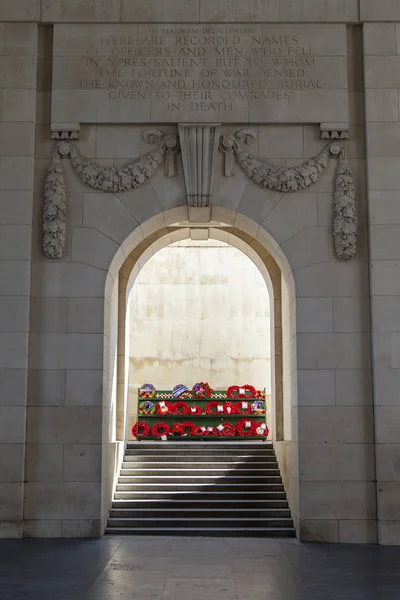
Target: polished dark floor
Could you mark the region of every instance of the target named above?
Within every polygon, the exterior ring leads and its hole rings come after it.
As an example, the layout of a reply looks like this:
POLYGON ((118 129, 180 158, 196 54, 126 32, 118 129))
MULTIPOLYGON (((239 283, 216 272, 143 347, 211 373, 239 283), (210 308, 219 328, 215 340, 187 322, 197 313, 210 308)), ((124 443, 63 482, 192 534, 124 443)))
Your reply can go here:
POLYGON ((108 537, 96 540, 0 540, 0 600, 289 600, 400 600, 400 547, 389 547, 313 544, 301 544, 295 540, 150 537, 108 537))

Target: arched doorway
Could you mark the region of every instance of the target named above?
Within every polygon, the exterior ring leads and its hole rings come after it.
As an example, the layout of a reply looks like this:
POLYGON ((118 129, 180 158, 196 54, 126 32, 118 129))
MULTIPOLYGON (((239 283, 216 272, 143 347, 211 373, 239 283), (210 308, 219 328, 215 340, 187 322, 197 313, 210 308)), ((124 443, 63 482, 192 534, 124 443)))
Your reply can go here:
POLYGON ((286 486, 295 522, 298 514, 298 477, 296 444, 297 434, 293 429, 292 407, 296 405, 295 365, 295 299, 293 279, 288 262, 279 246, 263 228, 246 217, 228 210, 213 207, 209 221, 200 223, 189 220, 188 207, 180 207, 168 211, 149 220, 136 230, 124 241, 111 264, 106 284, 106 302, 108 306, 106 313, 105 364, 105 392, 110 399, 110 434, 119 442, 120 450, 119 456, 113 464, 113 474, 109 473, 107 488, 103 492, 110 503, 113 485, 127 435, 129 396, 129 356, 127 335, 127 299, 138 273, 151 256, 172 243, 191 238, 192 229, 207 229, 210 238, 229 244, 245 253, 259 269, 267 285, 271 301, 271 372, 271 428, 279 462, 282 466, 282 475, 286 486))

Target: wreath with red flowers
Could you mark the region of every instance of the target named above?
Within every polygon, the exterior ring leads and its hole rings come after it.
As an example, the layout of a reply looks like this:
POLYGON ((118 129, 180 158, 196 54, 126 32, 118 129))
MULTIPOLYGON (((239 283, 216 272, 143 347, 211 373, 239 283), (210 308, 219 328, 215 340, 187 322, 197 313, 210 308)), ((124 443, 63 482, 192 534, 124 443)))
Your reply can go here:
POLYGON ((165 414, 173 414, 173 408, 174 404, 168 401, 164 400, 159 402, 156 406, 156 414, 160 415, 165 414), (161 402, 164 402, 165 406, 164 410, 162 406, 161 408, 161 402))
POLYGON ((234 402, 230 401, 226 401, 223 406, 224 410, 224 414, 236 414, 238 413, 237 406, 234 402))
POLYGON ((256 422, 255 424, 254 422, 255 435, 260 436, 267 437, 269 433, 269 430, 265 423, 266 422, 256 422), (265 425, 265 427, 261 427, 264 425, 265 425))
POLYGON ((244 418, 238 421, 236 425, 236 433, 237 435, 242 437, 255 435, 255 426, 254 422, 244 418), (249 428, 245 426, 247 422, 251 422, 251 426, 249 428))
POLYGON ((266 395, 264 391, 258 390, 257 389, 255 398, 260 399, 264 399, 264 400, 266 399, 266 395))
POLYGON ((222 423, 219 427, 223 427, 223 429, 219 428, 219 435, 224 436, 235 436, 235 431, 236 433, 235 427, 232 423, 228 422, 224 422, 226 423, 222 423))
POLYGON ((194 405, 189 407, 189 413, 193 415, 201 415, 203 414, 203 410, 200 406, 194 405))
POLYGON ((219 434, 219 432, 217 428, 213 426, 207 426, 207 428, 203 435, 208 436, 218 436, 219 434))
POLYGON ((195 426, 194 431, 194 435, 201 436, 205 435, 206 433, 206 427, 204 426, 195 426))
POLYGON ((132 435, 135 437, 144 436, 148 436, 150 433, 150 429, 149 425, 145 422, 138 422, 133 425, 132 430, 132 435), (139 431, 140 427, 143 431, 141 432, 139 431))
POLYGON ((166 423, 162 422, 159 422, 154 425, 153 426, 151 432, 153 436, 157 437, 161 437, 169 434, 170 430, 170 426, 166 423))
POLYGON ((247 403, 247 408, 243 408, 243 402, 241 401, 237 403, 236 404, 236 414, 250 414, 251 412, 251 407, 250 403, 247 403))
POLYGON ((242 386, 230 386, 227 390, 227 398, 255 398, 257 393, 253 385, 246 384, 242 386))
POLYGON ((196 427, 194 423, 189 421, 184 422, 180 423, 175 423, 172 430, 171 429, 171 434, 190 435, 195 435, 195 431, 196 427), (189 431, 185 430, 189 429, 189 431))
POLYGON ((173 414, 182 415, 190 414, 189 413, 189 408, 187 403, 183 401, 179 401, 174 404, 173 405, 172 410, 173 414))
POLYGON ((208 402, 205 408, 206 413, 209 415, 218 415, 223 413, 223 409, 222 411, 218 411, 217 407, 219 406, 223 406, 221 402, 217 401, 211 401, 209 402, 208 402))
POLYGON ((210 386, 208 382, 201 382, 195 384, 192 389, 192 393, 195 398, 197 398, 202 399, 211 397, 213 390, 210 386))

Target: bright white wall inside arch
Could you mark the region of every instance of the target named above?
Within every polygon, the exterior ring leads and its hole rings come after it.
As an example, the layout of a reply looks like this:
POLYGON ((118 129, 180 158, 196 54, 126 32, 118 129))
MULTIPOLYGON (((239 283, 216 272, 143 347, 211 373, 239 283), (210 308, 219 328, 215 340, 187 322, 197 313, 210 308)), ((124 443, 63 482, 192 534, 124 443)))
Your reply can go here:
POLYGON ((191 387, 196 381, 207 380, 215 388, 225 388, 230 385, 250 383, 270 394, 271 384, 270 321, 270 302, 267 287, 259 270, 247 256, 235 248, 221 242, 210 240, 206 242, 189 240, 173 244, 161 250, 148 261, 138 275, 129 298, 129 353, 130 357, 129 382, 130 395, 133 401, 138 386, 145 382, 150 382, 160 389, 170 389, 179 382, 191 387))

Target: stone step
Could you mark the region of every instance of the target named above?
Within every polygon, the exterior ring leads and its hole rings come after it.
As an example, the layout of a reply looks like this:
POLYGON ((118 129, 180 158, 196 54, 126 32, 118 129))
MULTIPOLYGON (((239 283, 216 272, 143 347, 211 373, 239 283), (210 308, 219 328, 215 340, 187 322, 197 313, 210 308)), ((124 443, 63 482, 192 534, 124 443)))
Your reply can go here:
POLYGON ((136 464, 121 468, 121 476, 126 477, 131 477, 152 476, 156 477, 171 476, 212 477, 225 476, 229 477, 234 476, 242 477, 247 476, 265 477, 270 476, 279 476, 280 472, 278 468, 254 468, 254 465, 249 465, 248 468, 238 468, 227 465, 226 467, 211 467, 205 468, 201 466, 195 469, 191 468, 190 463, 185 463, 182 468, 169 465, 164 468, 158 468, 148 467, 147 465, 139 467, 136 464))
MULTIPOLYGON (((214 441, 200 441, 196 439, 191 439, 193 440, 177 441, 169 440, 165 442, 161 440, 152 441, 130 442, 127 443, 127 449, 133 449, 137 448, 144 449, 160 449, 160 445, 164 448, 175 448, 181 451, 185 449, 208 448, 213 450, 218 449, 238 449, 240 450, 252 448, 256 449, 265 448, 273 449, 273 444, 271 442, 260 440, 254 441, 248 441, 244 440, 239 442, 235 441, 222 441, 218 440, 214 441)), ((161 415, 159 420, 162 420, 161 415)))
POLYGON ((252 498, 259 500, 286 500, 286 495, 282 485, 280 490, 259 490, 255 491, 251 489, 245 491, 241 490, 231 491, 217 489, 213 486, 207 490, 173 490, 169 489, 161 490, 158 487, 153 490, 144 490, 141 488, 135 491, 116 491, 114 495, 115 499, 144 499, 148 498, 157 499, 161 499, 178 498, 186 501, 186 497, 194 500, 221 499, 219 500, 231 499, 244 500, 252 498))
POLYGON ((143 463, 151 462, 166 463, 164 462, 173 463, 190 462, 197 463, 206 462, 213 463, 217 462, 228 463, 247 463, 245 464, 256 462, 276 462, 276 457, 274 452, 265 453, 265 452, 258 455, 251 455, 242 452, 241 454, 230 455, 228 454, 219 454, 217 455, 213 453, 207 455, 203 454, 197 454, 193 455, 185 454, 154 454, 146 455, 134 453, 129 454, 125 453, 124 462, 136 462, 143 463))
POLYGON ((240 508, 233 506, 227 508, 226 506, 218 508, 212 507, 190 508, 186 506, 179 508, 174 508, 162 506, 162 508, 149 507, 145 508, 112 508, 110 512, 110 518, 148 518, 153 517, 158 518, 163 517, 184 519, 189 518, 207 518, 205 517, 228 518, 233 519, 247 517, 286 518, 291 519, 290 509, 286 508, 240 508))
POLYGON ((216 510, 214 511, 234 509, 256 510, 288 509, 288 503, 286 499, 237 499, 236 494, 234 499, 230 498, 218 499, 207 498, 203 499, 192 499, 192 497, 186 497, 182 499, 173 497, 168 499, 162 498, 137 498, 135 497, 129 500, 121 499, 120 500, 114 499, 112 506, 112 510, 138 510, 142 509, 149 510, 195 510, 199 509, 204 510, 216 510))
POLYGON ((164 483, 160 482, 148 483, 131 483, 125 484, 117 483, 116 489, 118 492, 123 491, 175 491, 179 492, 182 491, 201 492, 212 489, 216 492, 221 491, 254 491, 255 494, 259 491, 283 491, 284 489, 282 482, 270 483, 263 482, 259 483, 227 483, 203 482, 183 483, 171 481, 164 483))
POLYGON ((119 528, 107 527, 105 531, 107 535, 134 535, 165 536, 188 536, 193 537, 197 536, 208 537, 249 537, 294 538, 296 535, 294 528, 280 528, 244 527, 222 528, 215 527, 203 528, 186 527, 182 528, 173 527, 157 528, 151 527, 138 529, 134 528, 119 528))
POLYGON ((185 517, 181 518, 175 517, 164 517, 116 518, 113 517, 108 519, 108 528, 121 527, 140 529, 149 527, 164 528, 174 527, 185 528, 191 528, 193 527, 205 529, 211 527, 228 528, 253 527, 267 528, 265 527, 284 528, 290 528, 294 526, 291 518, 265 518, 256 516, 254 517, 237 517, 233 519, 229 517, 217 517, 211 518, 207 516, 203 518, 195 517, 185 517))
POLYGON ((206 484, 214 483, 227 485, 244 483, 245 484, 260 484, 265 483, 269 484, 278 483, 283 483, 278 471, 276 475, 254 475, 246 473, 242 475, 222 473, 202 475, 192 474, 174 474, 164 473, 164 475, 141 475, 127 476, 124 474, 119 476, 118 483, 123 485, 128 484, 169 484, 172 486, 179 484, 197 484, 199 488, 206 484))

